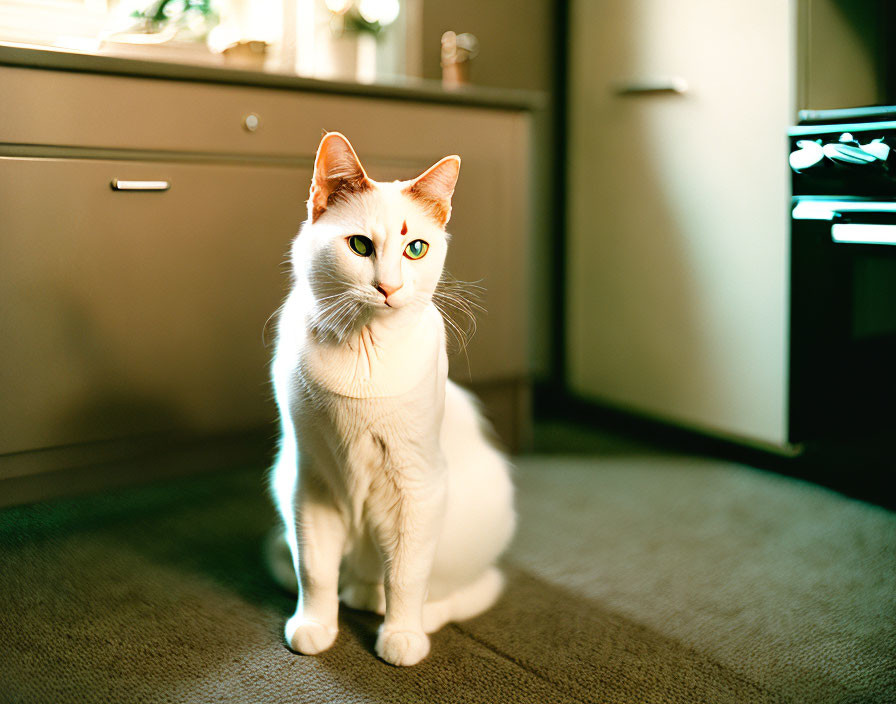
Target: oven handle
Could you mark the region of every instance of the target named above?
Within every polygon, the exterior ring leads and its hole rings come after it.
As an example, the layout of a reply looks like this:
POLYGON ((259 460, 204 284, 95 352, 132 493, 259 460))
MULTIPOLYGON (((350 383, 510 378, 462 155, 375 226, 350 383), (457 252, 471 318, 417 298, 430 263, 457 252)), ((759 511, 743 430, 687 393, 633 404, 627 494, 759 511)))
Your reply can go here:
POLYGON ((792 211, 792 217, 796 220, 833 220, 835 216, 847 213, 880 214, 896 214, 896 202, 849 201, 827 200, 801 200, 797 202, 792 211))
POLYGON ((850 244, 896 245, 896 225, 884 224, 852 223, 838 223, 832 225, 831 232, 832 239, 835 243, 850 244))

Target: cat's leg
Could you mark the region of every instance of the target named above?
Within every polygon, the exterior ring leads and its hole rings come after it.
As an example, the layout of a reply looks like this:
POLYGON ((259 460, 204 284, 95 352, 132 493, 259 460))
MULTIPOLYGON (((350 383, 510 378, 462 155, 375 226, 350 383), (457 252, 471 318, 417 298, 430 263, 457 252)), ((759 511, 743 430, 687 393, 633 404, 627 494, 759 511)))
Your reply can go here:
POLYGON ((338 586, 339 568, 347 533, 344 519, 326 492, 309 480, 302 482, 297 496, 295 518, 296 569, 299 583, 296 613, 288 620, 285 629, 285 637, 293 649, 304 654, 316 654, 330 647, 335 640, 338 630, 338 586))
POLYGON ((377 503, 382 503, 382 508, 373 518, 385 564, 385 591, 386 601, 385 618, 378 635, 376 651, 381 658, 394 665, 406 666, 418 663, 429 653, 430 643, 423 627, 423 608, 443 511, 445 490, 443 473, 431 470, 401 471, 401 480, 391 482, 396 495, 389 491, 384 492, 377 503))

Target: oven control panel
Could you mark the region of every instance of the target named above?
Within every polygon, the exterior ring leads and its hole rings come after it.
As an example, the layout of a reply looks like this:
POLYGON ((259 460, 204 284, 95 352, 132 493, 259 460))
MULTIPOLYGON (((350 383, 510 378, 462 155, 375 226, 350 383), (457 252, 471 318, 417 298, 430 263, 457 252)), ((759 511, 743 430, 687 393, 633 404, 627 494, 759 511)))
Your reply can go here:
POLYGON ((793 195, 842 196, 886 198, 896 197, 896 108, 878 110, 881 120, 832 124, 800 124, 789 129, 790 147, 788 159, 792 174, 793 195))
POLYGON ((810 140, 806 139, 797 140, 796 145, 797 149, 790 154, 789 161, 791 167, 796 173, 820 165, 826 158, 837 164, 848 165, 865 165, 886 162, 890 155, 891 149, 882 136, 863 144, 849 132, 843 132, 836 141, 830 141, 826 142, 822 139, 810 140))

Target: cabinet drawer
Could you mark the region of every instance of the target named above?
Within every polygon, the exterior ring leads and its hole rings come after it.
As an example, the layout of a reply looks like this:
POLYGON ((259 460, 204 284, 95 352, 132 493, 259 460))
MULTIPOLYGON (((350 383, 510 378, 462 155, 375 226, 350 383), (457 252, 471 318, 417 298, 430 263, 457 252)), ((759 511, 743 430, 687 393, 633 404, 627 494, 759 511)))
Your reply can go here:
POLYGON ((276 419, 267 380, 273 330, 268 325, 267 346, 262 341, 266 321, 282 300, 287 282, 282 264, 288 244, 300 221, 310 170, 299 168, 0 158, 0 389, 0 454, 151 432, 177 431, 222 432, 261 425, 276 419), (115 178, 170 180, 172 189, 164 192, 112 192, 108 183, 115 178))
POLYGON ((474 152, 483 157, 504 157, 508 141, 523 135, 514 128, 525 116, 519 112, 283 90, 134 77, 75 73, 0 66, 0 143, 27 145, 59 145, 83 148, 140 150, 299 159, 310 163, 323 131, 344 131, 364 159, 374 157, 394 162, 419 159, 432 162, 449 153, 474 152), (254 132, 245 128, 245 118, 255 114, 259 122, 254 132))

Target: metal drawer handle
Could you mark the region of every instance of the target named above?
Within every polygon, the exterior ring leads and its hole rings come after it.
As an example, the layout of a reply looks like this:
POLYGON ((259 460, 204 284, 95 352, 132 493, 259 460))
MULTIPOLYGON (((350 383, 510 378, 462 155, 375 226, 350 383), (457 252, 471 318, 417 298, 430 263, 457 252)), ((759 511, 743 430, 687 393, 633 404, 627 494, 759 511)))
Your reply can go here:
POLYGON ((680 77, 664 77, 659 78, 616 82, 614 86, 615 93, 620 96, 631 96, 661 94, 673 94, 682 95, 686 93, 689 87, 687 81, 680 77))
POLYGON ((144 181, 113 179, 111 182, 111 189, 118 191, 166 191, 170 189, 171 185, 169 181, 144 181))
POLYGON ((833 241, 839 243, 862 244, 896 245, 896 225, 876 224, 833 224, 831 233, 833 241))

